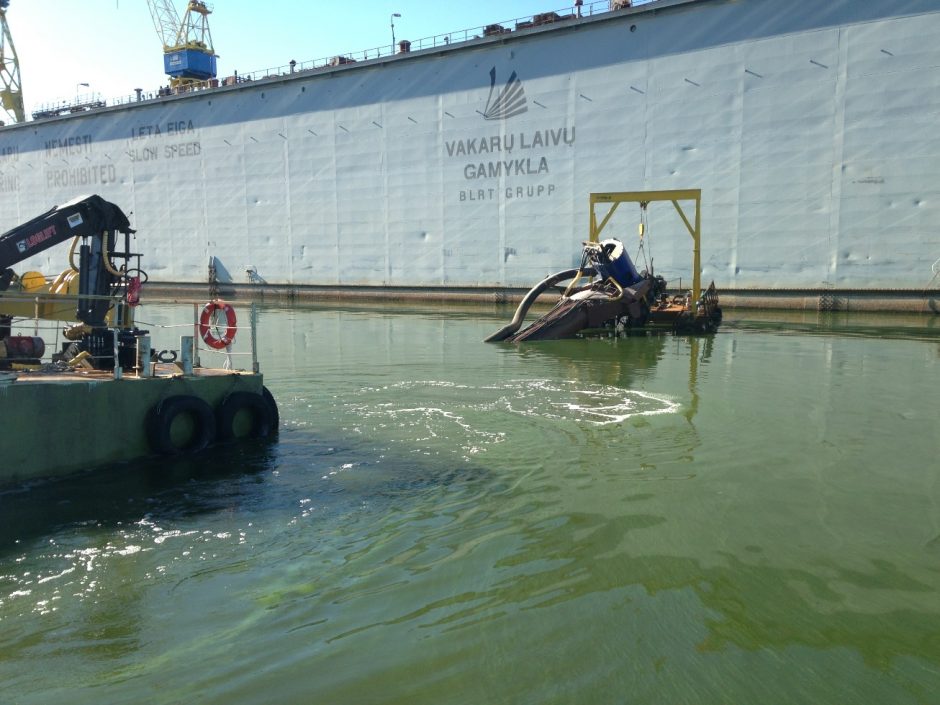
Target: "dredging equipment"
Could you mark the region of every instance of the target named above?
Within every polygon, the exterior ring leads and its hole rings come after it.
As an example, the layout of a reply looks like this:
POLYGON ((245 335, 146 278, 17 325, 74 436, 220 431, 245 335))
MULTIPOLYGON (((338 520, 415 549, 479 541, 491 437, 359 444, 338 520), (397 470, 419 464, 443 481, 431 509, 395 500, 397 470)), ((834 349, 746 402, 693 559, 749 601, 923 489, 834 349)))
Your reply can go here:
POLYGON ((701 286, 701 189, 678 190, 591 193, 590 198, 589 238, 583 245, 580 266, 549 275, 530 290, 519 305, 511 322, 486 338, 485 342, 515 342, 569 338, 591 329, 633 329, 651 326, 666 327, 678 332, 713 333, 721 322, 722 314, 714 282, 703 292, 701 286), (646 212, 650 204, 659 201, 671 202, 693 241, 692 286, 690 291, 668 294, 666 280, 655 274, 651 258, 648 269, 638 272, 623 243, 613 238, 601 240, 600 236, 621 203, 636 203, 640 205, 639 247, 643 248, 646 235, 646 212), (542 294, 554 286, 571 280, 553 309, 520 332, 528 310, 542 294), (694 213, 690 221, 681 202, 694 202, 694 213), (608 206, 607 212, 598 221, 598 207, 608 206), (580 281, 586 278, 589 283, 579 286, 580 281))

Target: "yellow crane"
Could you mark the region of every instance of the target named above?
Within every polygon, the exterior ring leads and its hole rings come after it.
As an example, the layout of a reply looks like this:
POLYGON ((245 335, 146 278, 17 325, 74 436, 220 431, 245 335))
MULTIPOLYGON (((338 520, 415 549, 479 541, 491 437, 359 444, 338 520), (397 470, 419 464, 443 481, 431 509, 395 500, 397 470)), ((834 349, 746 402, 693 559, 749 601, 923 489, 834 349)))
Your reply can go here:
POLYGON ((25 116, 18 60, 6 17, 6 10, 9 5, 9 0, 0 0, 0 105, 9 120, 16 122, 25 122, 25 116))
POLYGON ((215 78, 217 74, 216 60, 217 56, 214 51, 207 17, 212 11, 202 0, 188 0, 186 10, 181 21, 172 0, 147 0, 156 31, 163 45, 165 73, 170 77, 170 84, 174 87, 186 87, 215 78))

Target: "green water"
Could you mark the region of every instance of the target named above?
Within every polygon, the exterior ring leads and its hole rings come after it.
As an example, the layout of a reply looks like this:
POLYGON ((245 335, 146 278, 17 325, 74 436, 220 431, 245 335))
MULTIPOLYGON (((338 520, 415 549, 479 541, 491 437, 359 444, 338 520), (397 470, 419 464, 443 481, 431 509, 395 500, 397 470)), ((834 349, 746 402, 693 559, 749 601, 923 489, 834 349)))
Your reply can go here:
MULTIPOLYGON (((940 691, 940 336, 930 318, 919 329, 883 329, 866 320, 806 326, 731 321, 712 338, 647 337, 540 343, 519 347, 479 343, 506 319, 469 312, 263 310, 259 348, 267 383, 281 404, 282 430, 277 444, 228 447, 186 461, 141 463, 0 493, 0 703, 741 703, 937 703, 940 691)), ((92 429, 78 424, 70 432, 81 442, 92 429)), ((157 308, 141 315, 160 322, 166 314, 157 308)))

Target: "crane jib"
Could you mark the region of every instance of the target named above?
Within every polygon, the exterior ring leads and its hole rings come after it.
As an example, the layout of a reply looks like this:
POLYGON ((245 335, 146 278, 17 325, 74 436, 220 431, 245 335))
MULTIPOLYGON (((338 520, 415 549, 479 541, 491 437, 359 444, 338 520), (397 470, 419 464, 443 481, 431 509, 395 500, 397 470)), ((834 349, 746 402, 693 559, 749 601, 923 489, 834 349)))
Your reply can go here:
POLYGON ((98 235, 106 231, 132 232, 127 217, 119 207, 97 196, 91 196, 57 207, 0 235, 0 271, 75 236, 84 237, 98 235))

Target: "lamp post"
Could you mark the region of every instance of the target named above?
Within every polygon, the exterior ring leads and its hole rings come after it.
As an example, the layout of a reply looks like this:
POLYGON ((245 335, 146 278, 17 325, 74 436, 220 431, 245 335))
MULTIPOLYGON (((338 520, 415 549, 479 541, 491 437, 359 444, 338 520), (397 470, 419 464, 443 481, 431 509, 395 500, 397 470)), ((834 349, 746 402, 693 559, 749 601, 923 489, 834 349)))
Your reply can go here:
POLYGON ((77 97, 80 93, 79 89, 82 87, 89 88, 90 84, 86 82, 81 82, 76 84, 76 95, 77 97))
POLYGON ((398 18, 402 17, 400 13, 393 13, 390 17, 390 23, 392 35, 392 48, 391 53, 394 54, 395 52, 395 31, 394 18, 398 17, 398 18))

